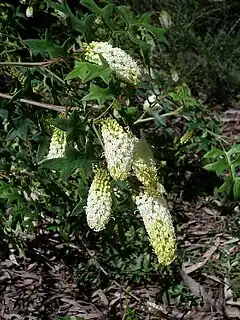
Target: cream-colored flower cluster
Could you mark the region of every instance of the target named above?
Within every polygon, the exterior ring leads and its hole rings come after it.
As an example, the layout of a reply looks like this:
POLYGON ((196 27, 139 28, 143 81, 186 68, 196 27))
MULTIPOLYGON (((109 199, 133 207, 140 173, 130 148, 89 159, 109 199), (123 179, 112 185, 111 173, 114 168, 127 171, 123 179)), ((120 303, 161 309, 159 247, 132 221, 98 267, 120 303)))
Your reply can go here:
POLYGON ((107 42, 96 42, 94 41, 89 44, 84 44, 83 47, 85 54, 85 59, 90 62, 100 65, 102 65, 101 56, 105 59, 111 69, 115 72, 116 76, 124 82, 129 83, 135 85, 139 83, 141 75, 141 71, 137 63, 134 59, 121 49, 112 47, 112 45, 107 42))
POLYGON ((96 231, 100 231, 104 229, 108 221, 111 214, 111 210, 112 202, 110 184, 110 178, 107 172, 103 169, 99 169, 95 176, 89 191, 87 202, 86 211, 87 221, 90 228, 96 231))
MULTIPOLYGON (((122 128, 115 119, 105 119, 102 124, 101 130, 103 141, 104 152, 109 173, 112 179, 125 180, 131 175, 136 177, 142 185, 137 195, 132 196, 135 202, 138 210, 142 218, 151 243, 161 264, 166 265, 170 264, 175 258, 176 242, 172 220, 167 205, 164 186, 159 181, 157 175, 157 168, 150 148, 144 139, 138 139, 127 129, 122 128)), ((87 220, 90 227, 96 231, 100 231, 104 228, 110 217, 111 213, 111 203, 112 205, 109 175, 106 170, 101 169, 97 173, 90 189, 86 208, 87 220)))
POLYGON ((135 197, 135 202, 137 207, 144 222, 145 227, 147 232, 149 236, 150 242, 158 258, 159 262, 164 265, 168 265, 174 260, 175 256, 176 246, 176 242, 174 230, 171 217, 169 212, 165 198, 161 196, 151 195, 153 194, 146 189, 139 194, 139 195, 135 197))
POLYGON ((164 10, 163 9, 160 13, 159 17, 159 21, 160 21, 162 27, 166 28, 170 28, 173 24, 172 20, 169 14, 164 10))
POLYGON ((49 152, 47 156, 47 159, 60 158, 65 156, 66 138, 66 133, 63 131, 57 128, 54 128, 54 129, 50 144, 49 152))
POLYGON ((104 146, 104 151, 107 164, 110 174, 113 179, 124 180, 128 177, 131 167, 133 159, 134 150, 137 142, 137 138, 135 138, 127 129, 126 131, 120 126, 116 120, 112 119, 108 119, 103 122, 101 130, 104 146))
POLYGON ((138 180, 142 183, 144 187, 149 189, 156 190, 159 188, 159 184, 157 174, 157 169, 155 161, 153 157, 152 152, 149 146, 145 140, 144 139, 140 139, 136 145, 132 163, 132 168, 134 173, 138 180))

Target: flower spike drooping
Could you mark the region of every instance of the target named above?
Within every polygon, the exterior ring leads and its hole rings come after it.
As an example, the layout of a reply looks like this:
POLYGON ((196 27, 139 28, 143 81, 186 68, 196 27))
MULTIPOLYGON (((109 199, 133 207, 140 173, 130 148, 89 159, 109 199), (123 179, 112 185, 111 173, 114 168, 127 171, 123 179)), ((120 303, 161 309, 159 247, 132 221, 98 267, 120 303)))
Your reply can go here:
POLYGON ((90 228, 96 231, 100 231, 104 229, 110 217, 111 213, 112 200, 111 195, 110 182, 110 178, 107 172, 103 169, 99 169, 95 176, 91 186, 88 194, 86 210, 87 222, 90 228))
POLYGON ((157 256, 159 263, 166 266, 172 263, 175 258, 176 244, 174 229, 169 211, 167 207, 167 203, 164 197, 157 197, 146 191, 143 191, 134 199, 141 216, 142 216, 147 233, 148 233, 150 242, 157 256))
POLYGON ((113 179, 124 180, 127 178, 131 169, 132 160, 136 143, 137 143, 137 138, 133 136, 132 132, 125 131, 118 123, 115 119, 109 119, 104 120, 102 126, 101 131, 103 139, 105 156, 108 168, 110 174, 113 179))
POLYGON ((146 188, 153 194, 160 196, 165 193, 165 189, 163 185, 159 181, 157 175, 157 169, 155 161, 150 147, 144 138, 141 138, 136 145, 132 163, 132 169, 137 178, 143 185, 146 188))
POLYGON ((101 56, 105 59, 111 69, 115 72, 116 76, 124 82, 136 85, 140 82, 141 72, 135 60, 131 58, 128 54, 121 49, 112 47, 112 45, 107 42, 96 42, 94 41, 89 44, 83 44, 83 48, 85 52, 85 58, 87 61, 95 63, 99 65, 103 65, 100 56, 101 56))
POLYGON ((58 158, 60 158, 65 156, 66 138, 66 133, 63 131, 57 128, 54 128, 54 129, 50 144, 49 152, 47 156, 47 159, 58 158))

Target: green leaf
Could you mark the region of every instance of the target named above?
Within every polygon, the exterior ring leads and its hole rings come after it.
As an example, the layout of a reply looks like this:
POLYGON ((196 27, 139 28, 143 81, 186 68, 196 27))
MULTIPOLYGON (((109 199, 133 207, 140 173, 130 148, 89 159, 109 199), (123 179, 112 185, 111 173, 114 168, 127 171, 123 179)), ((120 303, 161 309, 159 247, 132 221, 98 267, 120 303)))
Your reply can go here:
POLYGON ((41 138, 40 142, 38 146, 36 160, 38 164, 44 157, 48 152, 49 148, 50 141, 48 136, 47 135, 43 135, 41 138))
POLYGON ((48 159, 41 161, 40 165, 42 166, 40 167, 47 168, 53 170, 59 171, 60 170, 65 166, 67 166, 69 163, 69 158, 68 160, 65 156, 64 158, 48 159))
POLYGON ((110 91, 112 90, 108 89, 102 88, 92 83, 90 85, 90 90, 89 94, 88 94, 81 99, 84 101, 98 100, 99 105, 103 105, 107 100, 111 100, 114 99, 114 94, 110 91))
POLYGON ((126 111, 127 114, 130 115, 135 115, 137 111, 137 108, 135 107, 128 107, 126 111))
POLYGON ((83 80, 87 74, 88 72, 88 63, 86 62, 82 62, 76 61, 74 68, 66 77, 65 80, 69 80, 73 79, 77 77, 81 78, 83 80))
POLYGON ((123 5, 117 7, 117 12, 118 10, 123 18, 124 18, 125 22, 127 22, 129 24, 133 23, 133 18, 132 13, 130 7, 123 5))
POLYGON ((68 80, 78 77, 82 79, 85 82, 92 80, 99 77, 103 79, 103 81, 108 85, 111 79, 112 71, 108 66, 104 65, 98 65, 87 62, 76 62, 74 69, 74 70, 69 73, 65 79, 68 80))
POLYGON ((205 169, 209 171, 213 171, 217 173, 221 173, 225 170, 229 168, 229 165, 227 161, 225 160, 221 160, 205 165, 204 168, 205 169))
POLYGON ((229 151, 227 152, 229 156, 230 156, 236 153, 240 153, 240 144, 233 144, 233 145, 229 151))
POLYGON ((114 6, 111 4, 106 5, 103 9, 102 9, 97 5, 95 1, 91 0, 82 0, 81 3, 83 5, 87 8, 92 12, 99 16, 101 16, 105 22, 112 31, 116 31, 114 23, 112 21, 112 13, 114 6))
POLYGON ((74 208, 71 214, 72 215, 78 215, 84 212, 84 208, 86 204, 84 200, 82 198, 74 208))
POLYGON ((216 190, 220 193, 222 193, 227 191, 229 183, 226 181, 216 190))
POLYGON ((7 119, 8 115, 8 110, 2 109, 0 109, 0 118, 1 116, 4 120, 7 119))
POLYGON ((110 4, 108 5, 107 5, 100 11, 102 11, 102 15, 105 20, 111 19, 113 12, 114 5, 110 4))
POLYGON ((199 152, 204 150, 208 150, 208 143, 206 142, 202 142, 198 147, 196 151, 196 153, 200 153, 199 152))
POLYGON ((233 185, 233 193, 234 199, 235 201, 239 200, 240 196, 240 178, 236 178, 233 185))
POLYGON ((155 38, 162 42, 166 44, 168 44, 168 42, 165 36, 165 34, 167 31, 167 29, 157 27, 150 25, 152 24, 145 23, 140 24, 145 27, 155 38))
POLYGON ((145 12, 147 13, 142 14, 139 20, 138 19, 138 23, 143 24, 149 24, 151 16, 151 13, 149 12, 145 12))
POLYGON ((143 265, 144 269, 147 270, 148 270, 150 263, 150 258, 151 258, 150 254, 144 254, 143 265))
POLYGON ((88 72, 84 78, 84 79, 82 80, 86 82, 99 77, 103 79, 103 81, 108 85, 111 79, 112 71, 108 66, 102 65, 97 65, 88 63, 88 72))
POLYGON ((6 137, 6 141, 15 139, 16 138, 18 134, 17 135, 17 130, 13 129, 11 129, 8 133, 6 137))
POLYGON ((203 158, 212 159, 214 159, 221 156, 224 156, 225 154, 223 150, 213 147, 213 148, 204 155, 203 158))
POLYGON ((24 140, 28 139, 27 138, 28 131, 30 123, 29 124, 29 119, 25 119, 27 120, 22 120, 19 124, 17 128, 17 133, 18 137, 24 140))
POLYGON ((94 40, 93 37, 93 29, 92 29, 94 24, 95 16, 94 14, 90 14, 88 15, 87 15, 84 21, 84 31, 85 29, 84 33, 86 40, 88 43, 94 40))
POLYGON ((178 102, 183 100, 183 97, 178 94, 174 92, 169 92, 168 95, 174 100, 172 101, 178 102))
POLYGON ((102 16, 102 9, 94 2, 96 1, 90 0, 81 0, 81 2, 79 2, 91 11, 98 15, 102 16))
POLYGON ((66 45, 60 46, 58 45, 53 43, 50 33, 49 34, 47 30, 45 36, 45 40, 32 39, 24 40, 22 41, 27 44, 34 55, 40 54, 41 56, 45 57, 49 55, 54 58, 61 57, 66 57, 67 53, 65 46, 66 45))
POLYGON ((70 130, 71 127, 70 122, 71 122, 70 119, 56 118, 52 120, 51 119, 50 124, 51 124, 62 130, 66 132, 70 130))
POLYGON ((142 50, 145 56, 146 56, 150 49, 151 49, 151 45, 144 41, 135 37, 131 32, 128 32, 128 35, 131 41, 139 46, 142 50))
POLYGON ((157 110, 149 110, 149 114, 151 114, 154 118, 156 122, 159 126, 162 126, 166 127, 166 124, 164 118, 161 117, 161 115, 159 115, 159 111, 157 110))
MULTIPOLYGON (((40 163, 41 167, 57 171, 61 172, 60 173, 60 177, 65 180, 66 179, 78 168, 80 168, 84 170, 86 170, 86 168, 91 167, 92 162, 90 159, 80 158, 76 158, 73 154, 70 158, 68 157, 61 158, 51 159, 42 160, 40 163)), ((78 153, 76 152, 76 154, 80 154, 78 153)), ((69 157, 69 152, 68 155, 69 157)))
POLYGON ((66 0, 63 1, 62 4, 57 3, 49 0, 45 0, 46 3, 51 7, 56 10, 58 10, 62 12, 69 18, 73 29, 78 32, 83 33, 85 32, 85 27, 84 23, 79 20, 72 12, 69 7, 66 0))

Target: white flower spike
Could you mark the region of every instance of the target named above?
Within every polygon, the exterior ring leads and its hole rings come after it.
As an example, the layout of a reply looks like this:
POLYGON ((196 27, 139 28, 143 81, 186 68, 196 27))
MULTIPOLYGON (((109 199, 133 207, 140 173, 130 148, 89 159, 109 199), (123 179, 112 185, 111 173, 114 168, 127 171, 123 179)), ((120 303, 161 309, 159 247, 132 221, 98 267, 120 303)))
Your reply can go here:
POLYGON ((157 196, 163 196, 166 192, 164 186, 159 182, 157 174, 157 169, 155 161, 150 147, 145 139, 141 138, 136 145, 132 163, 132 169, 134 173, 137 178, 143 185, 147 189, 153 194, 157 196))
POLYGON ((105 59, 111 69, 115 72, 116 76, 124 82, 136 85, 140 82, 141 72, 135 60, 129 55, 121 49, 112 47, 112 45, 107 42, 96 42, 94 41, 89 44, 82 45, 85 52, 85 58, 87 61, 95 63, 102 66, 102 62, 100 58, 100 55, 105 59))
POLYGON ((47 156, 47 159, 58 158, 60 158, 65 156, 66 138, 66 133, 63 131, 57 128, 54 128, 54 129, 50 144, 49 152, 47 156))
POLYGON ((34 10, 32 6, 28 6, 30 7, 27 7, 26 12, 26 17, 29 18, 33 17, 34 10))
POLYGON ((111 195, 110 182, 110 178, 107 172, 103 169, 99 169, 95 176, 91 186, 88 194, 86 210, 87 222, 90 228, 96 231, 100 231, 104 229, 106 225, 109 220, 111 213, 112 200, 111 195))
POLYGON ((141 216, 142 216, 147 233, 148 233, 150 242, 157 256, 159 263, 166 266, 172 263, 175 258, 176 246, 176 242, 174 230, 171 217, 167 205, 167 203, 164 197, 160 197, 154 196, 146 190, 143 191, 134 199, 141 216))
POLYGON ((130 172, 133 158, 134 150, 137 142, 137 138, 133 136, 133 134, 126 130, 126 131, 121 127, 115 119, 107 119, 103 121, 101 130, 104 146, 104 151, 108 169, 112 178, 120 180, 126 180, 130 172))

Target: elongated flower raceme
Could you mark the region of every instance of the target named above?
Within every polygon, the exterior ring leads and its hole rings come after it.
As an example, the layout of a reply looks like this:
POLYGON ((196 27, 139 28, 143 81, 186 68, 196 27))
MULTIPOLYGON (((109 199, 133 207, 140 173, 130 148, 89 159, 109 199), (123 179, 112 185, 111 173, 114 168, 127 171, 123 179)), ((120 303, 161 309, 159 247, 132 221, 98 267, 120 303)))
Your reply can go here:
POLYGON ((157 256, 159 263, 166 266, 172 263, 175 258, 176 244, 174 229, 169 211, 167 205, 167 203, 164 197, 159 197, 151 195, 151 192, 145 191, 140 192, 140 194, 134 198, 134 200, 142 218, 147 232, 148 233, 150 242, 157 256))
POLYGON ((166 28, 170 28, 173 24, 173 23, 169 14, 164 10, 163 9, 160 13, 159 17, 159 21, 160 21, 162 27, 166 28))
POLYGON ((157 174, 157 169, 155 161, 151 150, 148 144, 145 139, 141 138, 136 145, 134 152, 132 164, 132 169, 134 173, 137 178, 143 185, 149 191, 153 194, 157 196, 161 196, 165 193, 165 189, 163 185, 159 182, 157 174))
POLYGON ((111 213, 112 200, 111 195, 110 182, 110 178, 107 171, 100 169, 96 174, 93 181, 88 194, 86 210, 87 222, 90 228, 96 231, 100 231, 104 229, 110 217, 111 213))
POLYGON ((101 56, 105 59, 111 69, 115 72, 116 76, 124 82, 129 83, 135 85, 139 83, 141 75, 141 72, 135 60, 131 58, 128 54, 121 49, 112 47, 112 45, 107 42, 96 42, 94 41, 89 44, 82 45, 85 52, 85 58, 87 61, 95 63, 99 65, 103 65, 100 56, 101 56))
POLYGON ((65 153, 66 141, 66 133, 63 131, 57 128, 54 128, 54 129, 50 144, 49 152, 47 156, 47 159, 58 158, 64 157, 65 153))
POLYGON ((103 139, 104 147, 104 151, 107 164, 110 174, 113 179, 124 180, 128 177, 130 171, 133 158, 134 150, 137 142, 137 138, 133 136, 133 134, 129 132, 124 130, 118 123, 115 119, 107 119, 102 123, 101 131, 103 139))

